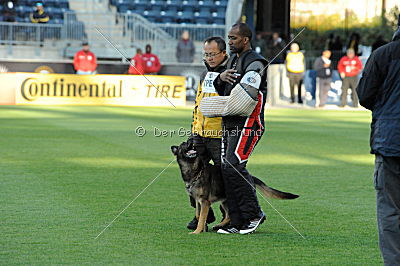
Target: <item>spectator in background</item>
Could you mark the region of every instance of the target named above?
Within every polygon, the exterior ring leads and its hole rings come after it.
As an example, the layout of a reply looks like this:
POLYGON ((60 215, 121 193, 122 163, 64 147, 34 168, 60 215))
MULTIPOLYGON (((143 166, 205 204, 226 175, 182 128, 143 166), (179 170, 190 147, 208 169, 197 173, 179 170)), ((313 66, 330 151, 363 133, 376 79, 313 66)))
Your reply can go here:
POLYGON ((32 23, 47 23, 49 20, 50 19, 48 15, 44 10, 43 3, 41 2, 37 2, 35 6, 36 6, 36 10, 32 13, 30 15, 30 19, 32 23))
POLYGON ((334 41, 335 37, 333 33, 330 33, 328 38, 327 39, 325 43, 325 50, 332 50, 332 48, 334 41))
POLYGON ((356 89, 358 82, 358 76, 362 69, 362 63, 359 58, 355 55, 355 51, 352 49, 347 49, 347 55, 341 58, 338 64, 338 71, 342 80, 342 88, 341 103, 340 107, 344 107, 347 103, 347 95, 349 87, 352 89, 352 95, 353 107, 358 107, 358 99, 356 89))
POLYGON ((272 34, 272 37, 267 43, 266 59, 271 60, 270 65, 268 68, 268 81, 267 85, 269 92, 269 96, 273 105, 276 100, 283 96, 283 73, 285 70, 284 62, 285 60, 285 52, 281 50, 285 47, 286 43, 282 39, 277 32, 272 34), (272 59, 276 56, 277 56, 273 61, 272 59))
POLYGON ((178 43, 177 47, 176 52, 177 61, 181 63, 193 63, 194 59, 195 49, 195 47, 193 43, 190 39, 189 32, 187 31, 183 31, 181 38, 181 39, 178 43))
POLYGON ((359 33, 353 32, 350 37, 349 44, 348 42, 347 49, 353 49, 356 56, 360 56, 362 54, 360 53, 359 52, 359 48, 360 38, 361 38, 359 33))
MULTIPOLYGON (((32 13, 30 15, 30 19, 32 23, 39 23, 41 24, 48 23, 49 19, 50 19, 48 15, 44 10, 43 3, 41 2, 36 2, 36 10, 32 13)), ((44 28, 41 28, 40 31, 40 46, 43 47, 44 35, 44 28)))
POLYGON ((317 73, 319 92, 319 107, 324 107, 326 103, 328 97, 328 93, 330 89, 331 78, 332 74, 331 60, 330 59, 331 55, 331 51, 330 50, 326 50, 322 52, 322 56, 317 58, 314 63, 314 69, 317 73))
POLYGON ((382 35, 379 35, 376 40, 372 45, 372 52, 374 51, 381 46, 382 46, 388 43, 388 42, 384 40, 382 35))
MULTIPOLYGON (((6 22, 15 22, 16 20, 16 6, 18 2, 18 0, 1 0, 1 5, 3 9, 2 16, 3 14, 3 21, 6 22)), ((4 26, 0 26, 1 38, 3 40, 14 40, 15 38, 15 33, 8 30, 11 29, 7 26, 3 25, 4 26)))
POLYGON ((16 20, 16 5, 18 4, 18 0, 1 0, 1 4, 3 8, 3 21, 6 22, 15 22, 16 20))
MULTIPOLYGON (((272 38, 267 47, 268 49, 268 58, 266 58, 270 60, 280 53, 283 48, 284 48, 286 44, 283 39, 279 36, 279 33, 275 32, 274 32, 272 36, 272 38)), ((272 64, 284 64, 285 58, 285 53, 281 53, 275 60, 270 63, 272 64)))
POLYGON ((342 56, 343 54, 343 43, 340 36, 336 36, 333 43, 332 42, 331 48, 332 56, 331 54, 332 65, 332 69, 336 69, 337 67, 338 62, 342 56))
POLYGON ((83 42, 82 46, 84 46, 82 50, 77 52, 74 57, 74 67, 76 71, 76 74, 83 75, 87 75, 96 74, 97 62, 96 56, 89 50, 89 46, 88 42, 83 42))
POLYGON ((136 55, 131 59, 131 63, 129 68, 128 73, 134 75, 143 75, 144 73, 144 62, 142 56, 142 51, 141 49, 137 49, 136 51, 136 55))
POLYGON ((305 70, 305 64, 304 57, 303 53, 299 51, 300 49, 298 43, 292 43, 290 47, 290 51, 286 57, 286 61, 287 75, 289 79, 290 87, 291 103, 295 103, 295 96, 294 89, 297 85, 298 93, 298 103, 301 104, 303 103, 302 96, 302 92, 301 88, 305 70))
POLYGON ((142 55, 144 72, 146 74, 157 74, 160 70, 161 69, 161 65, 158 57, 157 56, 157 55, 150 53, 152 52, 152 48, 150 44, 147 44, 145 48, 145 54, 142 55))
POLYGON ((266 42, 261 33, 262 32, 258 32, 256 35, 256 39, 252 41, 252 45, 253 49, 254 50, 259 54, 265 57, 266 56, 266 52, 267 46, 266 42))

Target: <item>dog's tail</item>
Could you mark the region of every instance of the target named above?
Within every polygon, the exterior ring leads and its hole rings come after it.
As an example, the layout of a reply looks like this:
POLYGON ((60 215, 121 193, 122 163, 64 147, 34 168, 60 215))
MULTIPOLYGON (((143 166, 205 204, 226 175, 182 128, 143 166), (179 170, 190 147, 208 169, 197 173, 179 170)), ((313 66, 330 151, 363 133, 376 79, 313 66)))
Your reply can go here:
POLYGON ((253 176, 255 185, 266 197, 280 199, 294 199, 299 197, 299 195, 294 194, 286 192, 283 192, 270 187, 267 185, 261 180, 256 177, 253 176))

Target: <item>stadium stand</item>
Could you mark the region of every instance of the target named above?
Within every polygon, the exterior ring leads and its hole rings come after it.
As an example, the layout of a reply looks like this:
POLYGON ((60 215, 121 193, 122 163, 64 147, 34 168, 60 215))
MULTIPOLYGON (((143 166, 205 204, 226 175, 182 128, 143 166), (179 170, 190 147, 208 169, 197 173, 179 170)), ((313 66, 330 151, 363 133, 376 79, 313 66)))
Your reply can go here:
POLYGON ((195 24, 206 24, 225 25, 225 14, 228 0, 205 0, 201 1, 193 0, 153 0, 149 1, 145 0, 110 0, 110 4, 116 6, 118 13, 135 13, 143 16, 152 22, 161 23, 195 24))
POLYGON ((34 24, 30 22, 29 15, 34 9, 35 0, 19 0, 17 6, 16 23, 4 22, 0 11, 0 46, 7 49, 0 49, 0 58, 51 58, 58 59, 71 58, 80 47, 82 40, 88 40, 92 49, 104 59, 121 60, 121 55, 112 48, 97 32, 96 27, 100 28, 106 35, 131 56, 136 48, 143 48, 148 43, 152 45, 154 51, 159 55, 162 62, 176 62, 175 53, 175 47, 184 30, 188 30, 197 48, 196 53, 197 62, 201 62, 201 51, 202 41, 207 37, 213 35, 225 36, 225 15, 228 7, 234 0, 178 0, 42 0, 45 10, 50 16, 49 22, 45 24, 34 24), (44 35, 44 42, 41 41, 44 35))

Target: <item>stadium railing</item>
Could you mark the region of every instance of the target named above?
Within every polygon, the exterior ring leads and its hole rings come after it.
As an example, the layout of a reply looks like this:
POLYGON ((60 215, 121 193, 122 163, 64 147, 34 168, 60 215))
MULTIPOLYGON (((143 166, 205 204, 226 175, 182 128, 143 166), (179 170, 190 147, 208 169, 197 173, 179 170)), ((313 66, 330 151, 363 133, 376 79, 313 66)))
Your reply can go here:
MULTIPOLYGON (((27 45, 38 46, 47 40, 60 41, 57 46, 63 49, 65 48, 64 56, 71 57, 75 52, 75 48, 81 47, 78 43, 84 40, 88 40, 91 46, 104 49, 110 58, 118 58, 118 53, 112 53, 106 50, 111 48, 109 44, 102 38, 96 30, 95 26, 97 26, 119 47, 123 50, 132 50, 132 48, 143 48, 147 44, 152 45, 154 53, 158 54, 162 63, 176 63, 175 50, 182 33, 185 30, 189 31, 191 39, 195 42, 196 50, 195 62, 201 63, 201 51, 202 41, 210 36, 225 36, 225 27, 221 25, 169 24, 171 23, 153 23, 146 19, 142 16, 134 13, 130 14, 126 14, 109 12, 102 13, 90 12, 76 12, 72 11, 63 13, 63 19, 58 23, 37 24, 21 22, 14 23, 4 22, 0 22, 0 43, 5 44, 27 45), (108 19, 103 19, 106 15, 108 19)), ((102 2, 103 0, 91 0, 102 2)))
POLYGON ((6 44, 27 45, 39 45, 45 40, 62 40, 66 38, 66 33, 64 25, 54 24, 38 24, 14 22, 11 23, 7 22, 0 22, 0 43, 6 44))

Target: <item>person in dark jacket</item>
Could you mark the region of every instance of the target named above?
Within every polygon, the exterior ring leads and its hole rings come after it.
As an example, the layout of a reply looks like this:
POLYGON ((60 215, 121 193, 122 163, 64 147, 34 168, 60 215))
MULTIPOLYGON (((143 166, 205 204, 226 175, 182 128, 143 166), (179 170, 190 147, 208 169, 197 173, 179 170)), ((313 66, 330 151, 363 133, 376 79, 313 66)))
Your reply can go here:
POLYGON ((16 9, 18 2, 18 0, 1 0, 1 4, 3 7, 3 21, 6 22, 15 22, 16 20, 16 9))
POLYGON ((193 63, 194 59, 195 51, 195 47, 192 40, 190 40, 189 32, 185 30, 182 34, 182 39, 178 42, 176 50, 176 57, 178 62, 183 63, 193 63))
POLYGON ((281 51, 286 45, 285 41, 280 37, 279 33, 275 32, 274 32, 270 41, 267 46, 268 50, 268 59, 271 59, 277 55, 279 55, 275 58, 276 59, 270 63, 272 64, 284 64, 285 58, 285 53, 278 54, 281 52, 281 51))
POLYGON ((328 97, 328 93, 330 89, 331 85, 330 86, 331 81, 332 71, 330 56, 331 56, 331 52, 330 50, 327 50, 323 51, 322 56, 317 58, 314 63, 314 69, 317 73, 318 80, 319 94, 319 107, 324 107, 326 103, 328 97))
POLYGON ((370 141, 371 153, 375 154, 375 164, 374 181, 377 197, 377 214, 380 249, 385 265, 400 265, 400 74, 400 20, 399 27, 393 38, 392 42, 381 47, 372 53, 367 62, 357 89, 361 105, 372 111, 372 117, 370 141))
MULTIPOLYGON (((16 20, 16 7, 18 3, 18 0, 1 0, 1 4, 3 9, 2 16, 3 14, 3 21, 6 22, 15 22, 16 20)), ((14 40, 15 38, 15 34, 14 30, 7 25, 2 25, 4 26, 0 26, 0 30, 1 34, 0 38, 3 40, 14 40)))
POLYGON ((227 199, 228 211, 230 219, 230 224, 225 227, 218 230, 217 233, 228 234, 236 234, 234 233, 246 234, 254 232, 265 219, 265 215, 259 205, 255 189, 253 176, 246 169, 247 161, 261 137, 264 131, 264 110, 266 95, 265 85, 267 76, 266 72, 267 60, 251 49, 250 41, 252 37, 252 33, 250 28, 247 24, 241 23, 233 25, 228 34, 229 46, 232 55, 227 64, 227 70, 222 73, 215 79, 214 84, 217 91, 220 96, 229 96, 234 89, 240 89, 241 86, 245 86, 248 94, 254 99, 258 99, 255 107, 250 110, 244 110, 245 105, 235 105, 228 114, 223 114, 222 121, 223 129, 221 158, 222 156, 222 173, 227 199), (238 114, 244 112, 250 114, 245 116, 238 114))
MULTIPOLYGON (((32 23, 36 23, 43 24, 48 23, 48 22, 50 19, 49 15, 44 11, 43 3, 42 2, 38 2, 34 5, 36 6, 36 10, 32 13, 30 15, 30 19, 32 23)), ((43 44, 45 32, 45 29, 41 27, 40 32, 40 45, 42 48, 43 44)))

